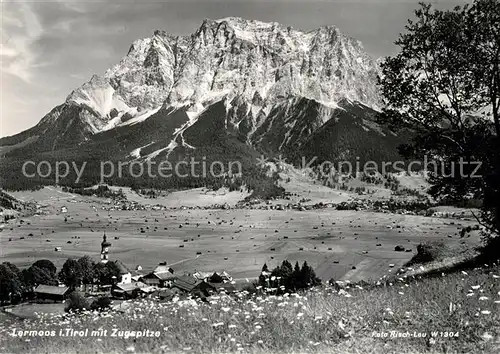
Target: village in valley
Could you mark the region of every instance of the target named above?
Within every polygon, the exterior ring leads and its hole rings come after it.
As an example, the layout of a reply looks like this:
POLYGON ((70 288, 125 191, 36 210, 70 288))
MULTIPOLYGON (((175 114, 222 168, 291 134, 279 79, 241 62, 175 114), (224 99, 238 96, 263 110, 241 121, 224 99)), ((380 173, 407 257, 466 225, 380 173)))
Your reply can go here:
POLYGON ((0 353, 173 353, 304 354, 500 353, 500 0, 446 1, 211 1, 58 1, 2 1, 1 87, 0 162, 0 353))
POLYGON ((71 310, 71 294, 78 293, 90 307, 93 302, 120 310, 123 301, 145 298, 160 302, 191 298, 205 300, 220 293, 233 294, 244 291, 251 293, 279 290, 286 282, 288 291, 296 286, 279 278, 288 274, 294 279, 305 272, 313 273, 306 282, 311 286, 319 282, 340 286, 368 281, 387 281, 398 274, 415 271, 404 267, 417 253, 419 243, 445 241, 452 247, 466 251, 479 242, 479 229, 464 209, 438 209, 417 214, 402 201, 397 203, 398 209, 382 209, 390 203, 382 198, 379 209, 353 193, 347 201, 344 192, 329 189, 330 204, 324 202, 327 189, 320 187, 321 199, 310 193, 310 201, 298 196, 257 203, 240 202, 241 192, 199 190, 173 193, 163 198, 151 198, 124 188, 106 198, 96 195, 99 190, 119 190, 106 186, 94 188, 94 194, 87 195, 75 194, 63 188, 49 187, 31 193, 15 192, 26 216, 19 213, 15 219, 4 216, 2 245, 6 246, 3 257, 14 269, 17 262, 22 270, 15 270, 24 286, 19 286, 15 296, 4 294, 3 299, 19 304, 5 310, 10 313, 31 316, 34 312, 53 311, 55 305, 59 303, 58 312, 71 310), (463 230, 470 230, 465 238, 463 230))
MULTIPOLYGON (((100 263, 105 266, 109 261, 114 265, 110 268, 115 269, 115 274, 111 278, 111 284, 104 285, 97 279, 93 280, 91 284, 84 284, 78 287, 79 290, 84 290, 87 295, 109 295, 114 299, 132 299, 140 297, 151 297, 163 300, 170 300, 177 296, 199 296, 204 298, 220 290, 230 293, 236 289, 230 275, 226 271, 209 273, 205 272, 197 272, 178 275, 174 273, 174 269, 168 266, 166 261, 162 262, 149 273, 144 274, 140 265, 136 266, 134 270, 130 270, 121 260, 109 260, 109 253, 112 245, 104 234, 101 246, 101 258, 100 263)), ((36 300, 50 300, 63 302, 70 293, 70 287, 63 284, 59 286, 39 284, 33 291, 36 300)), ((87 278, 83 274, 81 278, 87 278)))

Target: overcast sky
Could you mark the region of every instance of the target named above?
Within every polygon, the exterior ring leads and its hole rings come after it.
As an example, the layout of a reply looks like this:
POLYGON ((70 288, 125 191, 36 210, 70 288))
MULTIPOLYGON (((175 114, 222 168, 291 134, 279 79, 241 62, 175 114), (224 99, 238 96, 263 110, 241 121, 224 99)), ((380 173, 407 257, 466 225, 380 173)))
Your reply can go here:
MULTIPOLYGON (((94 74, 101 74, 124 56, 135 39, 151 36, 155 29, 163 29, 172 34, 184 35, 193 33, 205 18, 215 19, 232 16, 264 21, 275 21, 299 29, 310 30, 326 24, 336 25, 344 33, 362 41, 367 52, 375 58, 393 54, 396 49, 393 43, 416 8, 418 1, 406 0, 330 0, 314 1, 260 0, 233 0, 229 1, 205 0, 136 0, 107 0, 51 1, 33 0, 27 1, 1 0, 1 45, 0 49, 1 67, 1 99, 0 136, 12 135, 33 126, 56 105, 63 103, 69 93, 89 79, 94 74)), ((432 2, 439 8, 450 8, 465 1, 445 0, 432 2)))

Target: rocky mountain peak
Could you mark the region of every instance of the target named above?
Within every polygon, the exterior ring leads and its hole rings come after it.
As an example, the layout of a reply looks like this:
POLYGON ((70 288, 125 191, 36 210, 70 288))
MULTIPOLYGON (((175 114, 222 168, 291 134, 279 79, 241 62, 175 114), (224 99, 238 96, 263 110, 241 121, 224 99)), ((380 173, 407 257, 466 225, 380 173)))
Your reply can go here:
POLYGON ((362 102, 369 107, 378 108, 381 104, 376 82, 379 71, 377 63, 364 51, 360 42, 346 36, 335 26, 323 26, 313 31, 302 31, 275 22, 271 23, 234 17, 228 17, 219 20, 205 19, 193 34, 186 36, 174 36, 163 30, 155 30, 151 37, 135 40, 124 57, 102 75, 94 75, 89 81, 69 94, 64 105, 76 106, 84 111, 78 115, 88 129, 86 134, 112 129, 138 117, 146 117, 162 107, 189 107, 192 117, 217 100, 225 99, 250 111, 253 118, 265 119, 272 107, 285 100, 295 97, 303 97, 333 107, 343 99, 362 102))

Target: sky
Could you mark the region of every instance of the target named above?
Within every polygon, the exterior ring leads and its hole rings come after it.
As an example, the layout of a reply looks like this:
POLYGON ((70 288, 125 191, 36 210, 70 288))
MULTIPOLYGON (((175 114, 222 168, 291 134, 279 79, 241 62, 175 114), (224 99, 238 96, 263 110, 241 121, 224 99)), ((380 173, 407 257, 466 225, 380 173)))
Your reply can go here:
MULTIPOLYGON (((34 126, 54 107, 64 102, 69 93, 90 79, 93 74, 102 74, 124 56, 134 40, 151 36, 156 29, 161 29, 175 35, 187 35, 195 32, 205 18, 216 19, 233 16, 262 21, 277 22, 303 30, 311 30, 324 25, 335 25, 344 33, 361 41, 366 51, 375 58, 395 54, 398 48, 393 44, 418 5, 418 1, 408 0, 239 0, 224 1, 216 0, 107 0, 52 1, 40 0, 1 0, 0 85, 0 137, 12 135, 34 126)), ((465 2, 456 0, 432 0, 437 8, 451 8, 465 2)))

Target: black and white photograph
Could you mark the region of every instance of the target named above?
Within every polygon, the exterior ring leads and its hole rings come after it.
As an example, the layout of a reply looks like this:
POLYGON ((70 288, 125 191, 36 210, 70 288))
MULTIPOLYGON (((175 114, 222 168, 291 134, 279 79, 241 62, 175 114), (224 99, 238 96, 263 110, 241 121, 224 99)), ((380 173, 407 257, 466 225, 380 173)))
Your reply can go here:
POLYGON ((500 0, 0 0, 0 353, 83 353, 310 354, 500 353, 500 0))

